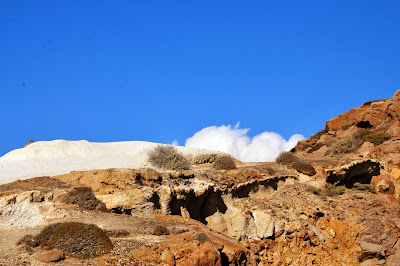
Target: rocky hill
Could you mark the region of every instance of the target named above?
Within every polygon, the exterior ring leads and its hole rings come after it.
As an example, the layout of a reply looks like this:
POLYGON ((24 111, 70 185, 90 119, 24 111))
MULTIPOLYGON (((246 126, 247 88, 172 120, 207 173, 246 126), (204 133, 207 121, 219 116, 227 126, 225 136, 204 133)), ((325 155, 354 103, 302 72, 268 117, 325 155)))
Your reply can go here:
MULTIPOLYGON (((63 173, 50 177, 36 177, 0 185, 0 265, 44 265, 49 262, 61 265, 362 265, 400 265, 400 211, 399 200, 400 164, 399 141, 400 91, 393 98, 366 103, 328 121, 325 129, 298 144, 290 153, 281 155, 277 162, 261 163, 242 163, 237 160, 235 169, 213 169, 213 162, 219 155, 214 153, 186 154, 191 164, 189 170, 173 171, 144 167, 138 169, 134 167, 86 169, 63 173)), ((35 142, 24 149, 40 145, 35 142)), ((147 162, 143 157, 141 163, 147 162)))

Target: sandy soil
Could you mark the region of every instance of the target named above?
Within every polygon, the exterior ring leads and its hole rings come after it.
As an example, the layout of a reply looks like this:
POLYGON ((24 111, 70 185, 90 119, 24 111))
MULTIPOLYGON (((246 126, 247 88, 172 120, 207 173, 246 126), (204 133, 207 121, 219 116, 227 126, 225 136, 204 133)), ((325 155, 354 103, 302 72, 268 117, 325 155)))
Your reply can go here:
MULTIPOLYGON (((68 173, 72 171, 80 171, 96 169, 123 168, 133 168, 138 169, 151 167, 147 162, 147 153, 158 145, 166 145, 156 143, 136 141, 101 143, 93 143, 83 140, 77 141, 55 140, 53 141, 39 141, 31 144, 24 148, 18 149, 10 152, 0 158, 0 184, 8 183, 19 179, 21 180, 41 176, 54 176, 68 173)), ((221 153, 216 151, 212 151, 175 146, 179 152, 185 155, 195 155, 214 153, 221 153)))

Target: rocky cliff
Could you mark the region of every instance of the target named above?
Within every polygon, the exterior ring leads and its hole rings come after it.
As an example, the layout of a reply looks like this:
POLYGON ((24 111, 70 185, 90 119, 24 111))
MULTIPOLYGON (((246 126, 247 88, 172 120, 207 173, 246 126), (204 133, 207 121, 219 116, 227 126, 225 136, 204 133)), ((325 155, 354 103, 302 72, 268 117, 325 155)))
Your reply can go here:
POLYGON ((316 171, 314 175, 304 175, 290 164, 274 163, 239 163, 235 170, 214 170, 206 159, 198 162, 189 170, 180 172, 145 169, 95 169, 88 171, 77 171, 53 177, 39 177, 0 185, 0 264, 27 265, 42 265, 43 261, 56 261, 61 265, 81 264, 86 265, 188 265, 400 265, 400 208, 399 204, 400 188, 399 130, 400 100, 400 91, 391 99, 369 102, 328 121, 324 130, 299 143, 292 151, 303 162, 310 163, 316 171), (113 244, 111 253, 93 258, 78 258, 61 250, 47 250, 46 245, 41 246, 32 240, 32 235, 42 236, 41 230, 49 225, 70 221, 97 224, 107 235, 113 244))

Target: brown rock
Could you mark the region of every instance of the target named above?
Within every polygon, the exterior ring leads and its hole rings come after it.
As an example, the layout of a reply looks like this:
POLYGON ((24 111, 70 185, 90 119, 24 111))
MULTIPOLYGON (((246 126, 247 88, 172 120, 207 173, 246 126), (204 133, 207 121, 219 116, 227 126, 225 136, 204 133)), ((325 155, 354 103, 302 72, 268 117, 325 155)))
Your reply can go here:
POLYGON ((218 251, 213 245, 210 241, 206 241, 205 242, 201 244, 190 254, 188 254, 188 256, 181 259, 176 263, 177 266, 196 265, 221 265, 221 259, 220 255, 218 251))
POLYGON ((397 137, 400 136, 400 122, 397 122, 393 124, 386 132, 388 134, 393 137, 397 137))
MULTIPOLYGON (((184 218, 180 216, 172 216, 161 216, 154 218, 159 221, 164 221, 177 223, 183 225, 190 230, 199 233, 201 233, 208 237, 216 248, 221 251, 222 255, 226 257, 230 265, 240 265, 247 262, 249 265, 251 262, 251 255, 248 250, 232 238, 214 231, 202 223, 192 219, 184 218)), ((204 248, 209 248, 208 243, 204 248)))
POLYGON ((165 251, 164 251, 161 256, 161 260, 164 264, 171 265, 175 265, 175 259, 173 254, 169 249, 165 251))
POLYGON ((369 142, 364 142, 360 148, 359 149, 359 153, 364 157, 368 157, 372 156, 375 152, 375 145, 373 143, 369 142))
POLYGON ((65 255, 63 251, 59 249, 54 249, 40 255, 36 258, 37 260, 43 263, 47 263, 59 261, 64 259, 65 257, 65 255))
POLYGON ((393 99, 400 99, 400 90, 399 90, 393 95, 393 99))
POLYGON ((391 195, 395 195, 394 194, 395 187, 390 175, 387 174, 385 175, 374 176, 371 183, 375 188, 377 192, 391 195))

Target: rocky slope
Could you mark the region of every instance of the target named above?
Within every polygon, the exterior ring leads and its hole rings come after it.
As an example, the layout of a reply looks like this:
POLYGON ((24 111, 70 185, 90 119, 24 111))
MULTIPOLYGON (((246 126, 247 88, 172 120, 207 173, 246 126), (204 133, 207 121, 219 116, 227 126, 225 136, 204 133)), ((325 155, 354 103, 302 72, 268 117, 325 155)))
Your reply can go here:
POLYGON ((398 128, 400 111, 400 91, 393 98, 365 104, 327 122, 326 129, 304 141, 299 142, 293 151, 295 155, 308 161, 316 169, 316 175, 309 176, 296 171, 291 164, 263 163, 237 163, 239 167, 231 170, 213 170, 210 163, 214 155, 192 158, 191 170, 180 172, 141 169, 119 168, 78 171, 51 177, 38 177, 0 185, 0 265, 44 265, 44 261, 58 260, 57 264, 66 265, 306 265, 400 265, 400 212, 399 199, 400 165, 397 160, 400 135, 398 128), (62 249, 48 252, 44 246, 29 246, 27 241, 18 241, 28 234, 36 235, 49 224, 60 223, 70 221, 95 224, 104 230, 114 245, 111 253, 93 258, 81 259, 65 253, 62 249))

